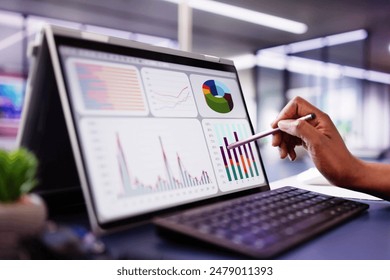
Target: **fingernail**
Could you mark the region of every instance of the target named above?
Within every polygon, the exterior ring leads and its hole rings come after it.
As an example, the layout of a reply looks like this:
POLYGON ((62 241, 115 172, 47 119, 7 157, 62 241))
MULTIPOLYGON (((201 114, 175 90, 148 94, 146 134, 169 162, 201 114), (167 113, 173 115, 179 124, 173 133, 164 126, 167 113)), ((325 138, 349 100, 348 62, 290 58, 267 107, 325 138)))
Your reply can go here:
POLYGON ((294 160, 291 156, 292 155, 288 154, 288 157, 291 162, 295 161, 294 160))

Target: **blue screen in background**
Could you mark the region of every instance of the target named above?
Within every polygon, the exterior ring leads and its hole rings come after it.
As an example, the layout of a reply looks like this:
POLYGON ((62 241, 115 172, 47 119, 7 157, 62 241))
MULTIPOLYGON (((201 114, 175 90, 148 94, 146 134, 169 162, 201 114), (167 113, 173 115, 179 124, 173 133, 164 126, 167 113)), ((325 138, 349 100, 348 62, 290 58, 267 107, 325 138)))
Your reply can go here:
POLYGON ((0 76, 0 136, 15 136, 19 125, 19 121, 21 114, 23 102, 24 94, 25 80, 22 78, 16 77, 0 76))
POLYGON ((0 118, 11 119, 18 119, 21 113, 23 101, 23 90, 24 88, 23 81, 18 81, 16 80, 11 82, 7 82, 3 83, 0 78, 0 118))

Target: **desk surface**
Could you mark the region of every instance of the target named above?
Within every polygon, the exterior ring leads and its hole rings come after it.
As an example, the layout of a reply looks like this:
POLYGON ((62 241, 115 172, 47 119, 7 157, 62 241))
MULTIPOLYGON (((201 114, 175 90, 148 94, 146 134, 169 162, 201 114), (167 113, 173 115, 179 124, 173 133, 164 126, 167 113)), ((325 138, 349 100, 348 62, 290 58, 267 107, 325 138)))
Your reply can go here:
MULTIPOLYGON (((349 259, 353 260, 362 259, 390 259, 390 203, 385 201, 364 201, 370 205, 370 209, 366 213, 299 246, 279 256, 277 259, 297 259, 301 260, 310 259, 320 259, 324 260, 337 259, 349 259)), ((196 241, 182 241, 172 240, 160 237, 157 233, 154 226, 150 224, 146 224, 132 229, 110 235, 103 238, 103 240, 110 248, 111 253, 114 258, 125 259, 245 259, 246 257, 241 255, 225 251, 218 248, 209 246, 196 241)))
MULTIPOLYGON (((311 259, 330 260, 350 260, 367 259, 376 260, 383 259, 390 260, 390 202, 381 200, 362 200, 362 202, 369 204, 370 208, 363 214, 300 245, 277 257, 277 259, 286 259, 307 260, 311 259)), ((205 259, 209 260, 220 259, 248 259, 245 256, 235 253, 194 240, 189 239, 185 241, 162 237, 158 234, 154 225, 149 223, 102 237, 103 242, 108 246, 110 257, 117 259, 182 259, 186 260, 205 259)), ((293 178, 288 178, 271 183, 271 188, 276 188, 286 184, 298 187, 308 188, 293 178)), ((73 224, 78 223, 85 224, 87 220, 86 215, 76 218, 67 216, 62 222, 73 224)), ((331 195, 331 188, 326 192, 331 195)))

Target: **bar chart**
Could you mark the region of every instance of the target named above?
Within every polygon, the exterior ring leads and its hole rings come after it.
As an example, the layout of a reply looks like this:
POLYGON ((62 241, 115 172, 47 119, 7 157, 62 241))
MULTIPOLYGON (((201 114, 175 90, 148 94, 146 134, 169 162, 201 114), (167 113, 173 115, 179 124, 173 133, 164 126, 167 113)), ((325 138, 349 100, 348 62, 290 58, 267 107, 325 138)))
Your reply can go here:
POLYGON ((226 148, 228 145, 242 139, 244 139, 250 135, 250 130, 249 123, 245 120, 235 120, 203 120, 203 128, 205 133, 209 148, 212 152, 212 160, 215 167, 218 182, 221 190, 228 191, 238 188, 265 182, 256 148, 253 142, 230 150, 226 148))
MULTIPOLYGON (((227 146, 230 144, 226 137, 222 137, 223 141, 219 147, 224 164, 227 176, 229 181, 247 178, 257 176, 259 176, 259 173, 257 165, 255 161, 253 151, 251 145, 247 144, 231 150, 227 149, 227 146)), ((239 140, 237 133, 237 131, 233 131, 235 141, 239 140)))
POLYGON ((91 61, 83 59, 70 59, 67 65, 71 69, 72 80, 78 82, 71 84, 73 90, 77 95, 78 107, 85 113, 106 114, 145 115, 148 113, 144 91, 142 86, 138 69, 134 66, 121 64, 95 61, 91 61))

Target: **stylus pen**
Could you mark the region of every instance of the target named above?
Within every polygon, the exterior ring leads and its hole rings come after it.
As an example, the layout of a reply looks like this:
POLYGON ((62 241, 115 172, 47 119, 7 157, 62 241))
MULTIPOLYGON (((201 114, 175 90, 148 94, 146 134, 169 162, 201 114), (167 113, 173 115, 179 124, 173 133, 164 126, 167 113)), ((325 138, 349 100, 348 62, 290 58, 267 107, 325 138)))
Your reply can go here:
MULTIPOLYGON (((252 136, 246 139, 238 141, 227 146, 227 149, 233 149, 237 147, 241 146, 248 143, 264 137, 275 133, 281 130, 279 128, 275 128, 267 131, 265 131, 255 134, 252 136)), ((298 120, 305 120, 303 121, 311 120, 315 118, 315 115, 316 114, 312 113, 305 116, 298 118, 298 120)))

